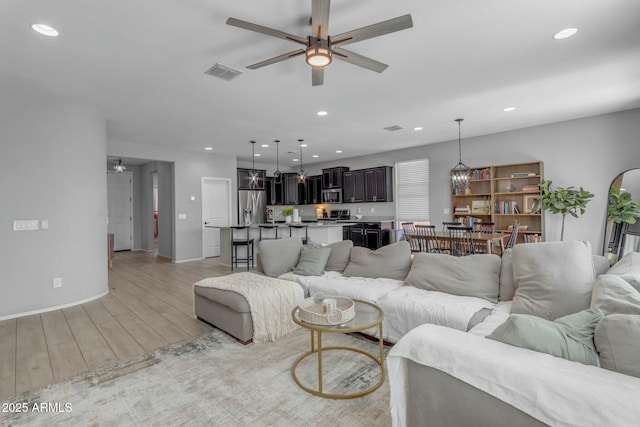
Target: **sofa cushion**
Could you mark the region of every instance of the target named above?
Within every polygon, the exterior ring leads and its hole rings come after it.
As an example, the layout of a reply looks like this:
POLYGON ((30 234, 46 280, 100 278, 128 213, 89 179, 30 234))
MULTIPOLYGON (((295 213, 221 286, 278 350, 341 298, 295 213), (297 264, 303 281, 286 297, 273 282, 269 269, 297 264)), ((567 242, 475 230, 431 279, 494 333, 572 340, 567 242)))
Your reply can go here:
POLYGON ((297 264, 292 271, 296 274, 306 276, 319 276, 323 273, 332 249, 327 247, 314 248, 310 247, 303 247, 297 264))
POLYGON ((584 364, 597 366, 598 358, 594 342, 594 331, 598 323, 603 317, 601 311, 590 309, 556 319, 556 322, 529 315, 515 314, 510 315, 506 322, 501 325, 487 337, 504 343, 548 354, 584 364))
POLYGON ((513 300, 512 313, 533 315, 551 320, 589 308, 591 300, 591 291, 595 276, 590 243, 579 241, 569 241, 565 242, 547 242, 532 244, 521 244, 514 247, 512 252, 514 277, 516 288, 513 300))
POLYGON ((285 239, 277 239, 263 240, 258 242, 258 250, 260 254, 260 261, 264 274, 271 277, 277 277, 293 269, 297 264, 300 256, 302 245, 301 239, 297 238, 289 238, 285 239))
POLYGON ((607 316, 598 323, 595 330, 595 345, 599 354, 601 367, 610 370, 640 378, 640 316, 636 315, 614 314, 607 316))
POLYGON ((597 278, 593 287, 591 302, 591 308, 596 308, 602 311, 605 315, 614 314, 631 314, 640 315, 640 293, 622 277, 605 273, 597 278))
POLYGON ((505 250, 502 256, 501 271, 500 270, 499 301, 511 301, 515 293, 515 285, 513 269, 512 254, 512 248, 505 250))
POLYGON ((501 266, 501 260, 499 256, 490 254, 482 254, 457 257, 445 254, 429 253, 416 253, 409 273, 404 283, 426 290, 443 292, 455 295, 476 297, 497 303, 499 290, 499 278, 501 266))
POLYGON ((380 248, 375 251, 362 247, 353 247, 351 251, 349 263, 344 272, 344 276, 353 277, 378 278, 379 277, 401 280, 405 279, 411 267, 411 253, 409 244, 405 241, 401 241, 380 248))
POLYGON ((621 277, 637 290, 640 291, 640 252, 630 252, 625 255, 607 271, 607 274, 616 275, 621 277))

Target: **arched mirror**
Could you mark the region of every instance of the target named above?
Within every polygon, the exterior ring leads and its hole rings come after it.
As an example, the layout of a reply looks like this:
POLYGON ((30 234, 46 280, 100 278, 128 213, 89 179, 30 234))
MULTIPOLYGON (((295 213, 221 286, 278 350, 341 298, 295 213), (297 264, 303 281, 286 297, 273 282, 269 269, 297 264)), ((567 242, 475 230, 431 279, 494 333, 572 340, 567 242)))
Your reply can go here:
POLYGON ((605 236, 603 247, 604 254, 612 264, 629 252, 640 252, 640 214, 638 214, 638 203, 640 203, 640 168, 626 171, 617 176, 613 181, 609 190, 609 203, 606 217, 605 236), (629 218, 629 212, 633 212, 632 216, 636 218, 636 222, 632 224, 633 221, 625 221, 625 218, 629 218), (618 209, 612 211, 611 206, 618 209))

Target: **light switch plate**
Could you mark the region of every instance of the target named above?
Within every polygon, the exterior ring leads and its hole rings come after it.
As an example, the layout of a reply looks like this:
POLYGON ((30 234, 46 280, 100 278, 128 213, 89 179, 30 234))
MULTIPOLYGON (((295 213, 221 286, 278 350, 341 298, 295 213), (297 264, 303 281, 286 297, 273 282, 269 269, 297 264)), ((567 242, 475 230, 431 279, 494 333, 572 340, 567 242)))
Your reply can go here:
POLYGON ((48 229, 49 225, 48 220, 44 219, 45 220, 41 220, 41 229, 46 230, 44 229, 48 229))
POLYGON ((14 220, 13 225, 13 230, 16 231, 35 231, 39 229, 39 224, 38 220, 14 220))
POLYGON ((444 215, 449 215, 450 213, 450 208, 444 208, 444 215))
POLYGON ((182 213, 178 214, 178 219, 181 220, 185 220, 187 219, 187 215, 185 213, 182 213))

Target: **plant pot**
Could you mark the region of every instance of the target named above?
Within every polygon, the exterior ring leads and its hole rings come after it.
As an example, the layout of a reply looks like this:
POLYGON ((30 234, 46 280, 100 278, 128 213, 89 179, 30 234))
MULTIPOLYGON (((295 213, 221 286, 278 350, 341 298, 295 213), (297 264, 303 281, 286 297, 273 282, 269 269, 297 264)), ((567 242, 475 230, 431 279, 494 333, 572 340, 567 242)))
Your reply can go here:
POLYGON ((292 223, 292 217, 291 215, 287 215, 286 217, 285 215, 285 223, 292 223))

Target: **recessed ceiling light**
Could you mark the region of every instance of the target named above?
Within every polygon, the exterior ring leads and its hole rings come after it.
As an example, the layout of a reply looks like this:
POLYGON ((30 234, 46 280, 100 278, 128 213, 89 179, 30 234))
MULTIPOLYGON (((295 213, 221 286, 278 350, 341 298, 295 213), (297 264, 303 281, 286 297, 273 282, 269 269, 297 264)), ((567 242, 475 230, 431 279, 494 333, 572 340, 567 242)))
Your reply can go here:
POLYGON ((315 154, 311 156, 314 158, 318 158, 320 156, 316 154, 315 154))
POLYGON ((204 149, 208 151, 212 151, 214 149, 211 147, 205 147, 204 149))
POLYGON ((340 154, 341 153, 344 151, 340 150, 336 150, 336 153, 340 154))
POLYGON ((259 153, 255 153, 254 155, 255 157, 259 157, 262 155, 259 153))
POLYGON ((554 34, 553 38, 557 40, 564 39, 572 36, 576 34, 578 30, 575 28, 568 28, 561 30, 554 34))
POLYGON ((326 111, 318 111, 317 114, 319 116, 325 116, 329 113, 326 111))
POLYGON ((51 37, 55 37, 59 35, 59 32, 55 29, 54 28, 44 24, 32 24, 31 27, 33 30, 43 35, 51 37))
POLYGON ((504 112, 510 112, 515 110, 515 107, 506 107, 501 110, 504 112))
POLYGON ((267 144, 262 144, 261 147, 263 148, 267 148, 270 146, 267 144))
POLYGON ((414 131, 419 131, 423 130, 423 127, 416 127, 415 126, 414 131))

